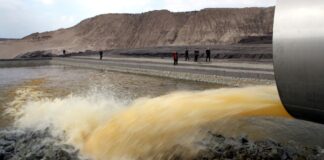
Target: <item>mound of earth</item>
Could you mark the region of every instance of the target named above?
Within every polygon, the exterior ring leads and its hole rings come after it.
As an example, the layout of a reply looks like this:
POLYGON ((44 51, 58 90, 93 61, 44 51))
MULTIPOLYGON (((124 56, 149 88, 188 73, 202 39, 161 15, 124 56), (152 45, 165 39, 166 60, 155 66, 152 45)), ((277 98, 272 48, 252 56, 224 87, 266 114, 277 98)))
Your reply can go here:
POLYGON ((154 11, 138 14, 106 14, 87 19, 73 27, 49 32, 39 33, 34 33, 19 40, 0 41, 0 58, 13 58, 20 54, 30 52, 48 50, 55 54, 60 53, 64 49, 70 52, 76 52, 88 50, 103 50, 133 48, 140 48, 166 46, 200 46, 224 44, 235 44, 249 37, 257 37, 272 36, 274 11, 274 6, 267 8, 213 9, 204 9, 200 11, 184 12, 171 12, 166 10, 154 11))
POLYGON ((54 57, 57 55, 50 53, 52 52, 46 51, 33 51, 35 52, 30 52, 19 55, 15 57, 15 59, 19 59, 32 58, 45 58, 50 57, 54 57))

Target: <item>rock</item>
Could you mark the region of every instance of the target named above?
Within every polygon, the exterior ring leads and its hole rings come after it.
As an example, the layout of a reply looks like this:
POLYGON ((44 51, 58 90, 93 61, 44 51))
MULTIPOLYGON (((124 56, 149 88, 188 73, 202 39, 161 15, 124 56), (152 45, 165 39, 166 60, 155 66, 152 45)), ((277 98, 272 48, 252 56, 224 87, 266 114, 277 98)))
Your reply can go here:
POLYGON ((5 147, 9 145, 11 145, 15 143, 14 141, 11 141, 0 139, 0 147, 5 147))
POLYGON ((192 159, 199 160, 209 160, 220 159, 218 160, 233 159, 237 160, 244 159, 252 159, 261 160, 268 159, 297 160, 302 159, 317 160, 323 158, 323 151, 320 147, 312 146, 299 146, 298 144, 294 143, 285 144, 285 145, 275 142, 271 140, 267 140, 254 142, 250 140, 245 136, 237 138, 229 138, 223 137, 226 139, 223 141, 218 141, 220 135, 210 133, 204 140, 208 140, 204 143, 205 147, 198 152, 198 154, 192 159))
MULTIPOLYGON (((200 150, 194 155, 188 154, 191 150, 181 145, 177 145, 171 148, 164 154, 158 155, 158 159, 162 155, 162 159, 179 160, 185 159, 204 160, 225 160, 229 159, 238 160, 244 159, 263 160, 281 159, 284 160, 305 160, 303 159, 312 160, 324 159, 324 150, 317 146, 301 146, 293 142, 286 144, 281 144, 272 140, 254 141, 250 140, 247 136, 242 136, 238 138, 226 137, 219 134, 208 132, 207 136, 202 141, 194 144, 198 144, 200 150)), ((78 150, 72 146, 67 144, 62 144, 62 138, 54 137, 50 134, 50 130, 45 130, 35 131, 27 129, 23 130, 11 128, 12 129, 0 130, 0 160, 38 160, 42 159, 47 160, 54 160, 58 159, 63 160, 77 160, 81 159, 78 150)))
POLYGON ((4 150, 0 149, 0 159, 3 160, 6 154, 6 152, 4 150))
POLYGON ((8 145, 10 146, 5 147, 4 151, 5 149, 5 152, 13 153, 15 148, 14 147, 13 145, 8 145))
POLYGON ((64 160, 79 160, 80 158, 78 151, 73 146, 65 144, 61 144, 62 142, 60 138, 54 137, 51 135, 49 130, 42 130, 36 131, 25 129, 27 130, 23 130, 11 128, 11 129, 0 130, 0 159, 11 160, 21 160, 19 159, 32 160, 44 159, 53 160, 57 159, 64 160))
POLYGON ((248 144, 249 141, 248 140, 246 136, 242 137, 240 137, 239 140, 242 145, 248 144))
POLYGON ((6 134, 4 138, 4 140, 11 141, 15 141, 16 139, 16 134, 6 134))

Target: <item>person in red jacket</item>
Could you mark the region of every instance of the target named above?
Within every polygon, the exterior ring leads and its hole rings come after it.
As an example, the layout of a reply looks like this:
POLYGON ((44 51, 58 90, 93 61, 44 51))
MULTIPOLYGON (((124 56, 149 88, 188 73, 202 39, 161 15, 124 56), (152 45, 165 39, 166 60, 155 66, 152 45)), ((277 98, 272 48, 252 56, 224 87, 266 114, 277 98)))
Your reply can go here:
POLYGON ((178 53, 177 52, 173 52, 173 55, 174 65, 178 65, 178 53))

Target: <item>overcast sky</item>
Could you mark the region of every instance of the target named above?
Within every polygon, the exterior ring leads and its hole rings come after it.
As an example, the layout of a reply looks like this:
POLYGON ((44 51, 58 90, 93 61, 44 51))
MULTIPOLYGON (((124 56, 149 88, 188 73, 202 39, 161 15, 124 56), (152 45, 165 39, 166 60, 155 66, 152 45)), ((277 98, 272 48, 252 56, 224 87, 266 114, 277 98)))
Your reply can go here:
POLYGON ((35 32, 41 32, 55 30, 61 28, 65 28, 73 26, 82 20, 99 14, 110 13, 139 13, 154 10, 167 9, 171 11, 184 11, 199 10, 205 8, 220 8, 229 7, 233 8, 242 7, 261 7, 274 6, 276 1, 277 0, 0 0, 0 38, 20 38, 35 32))

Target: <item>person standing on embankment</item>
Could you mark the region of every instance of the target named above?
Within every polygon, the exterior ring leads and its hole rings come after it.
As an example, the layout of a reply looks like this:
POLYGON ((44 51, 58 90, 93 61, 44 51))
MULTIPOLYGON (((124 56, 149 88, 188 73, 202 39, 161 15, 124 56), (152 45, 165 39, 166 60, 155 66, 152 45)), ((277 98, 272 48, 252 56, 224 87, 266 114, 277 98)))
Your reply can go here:
POLYGON ((65 58, 66 54, 66 50, 63 50, 63 55, 65 58))
POLYGON ((211 53, 210 49, 207 49, 206 52, 206 62, 211 62, 211 53))
POLYGON ((190 50, 186 49, 185 54, 185 61, 189 61, 189 51, 190 50))
POLYGON ((197 62, 198 62, 199 54, 199 50, 195 50, 194 53, 194 61, 197 62))
POLYGON ((173 52, 173 55, 174 65, 178 65, 178 52, 174 51, 176 52, 173 52))
POLYGON ((99 52, 100 60, 102 60, 103 56, 103 51, 101 51, 99 52))

